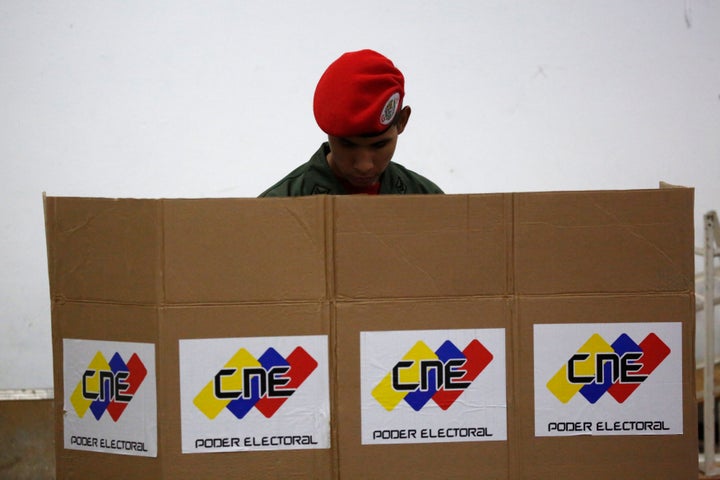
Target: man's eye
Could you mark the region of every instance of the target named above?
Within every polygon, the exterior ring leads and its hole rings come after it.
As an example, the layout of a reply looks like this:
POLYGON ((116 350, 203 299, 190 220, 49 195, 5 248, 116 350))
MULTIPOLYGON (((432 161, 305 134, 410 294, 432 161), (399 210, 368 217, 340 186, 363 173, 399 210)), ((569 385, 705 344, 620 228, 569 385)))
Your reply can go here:
POLYGON ((381 149, 385 147, 388 143, 387 141, 382 141, 384 142, 380 142, 373 144, 373 145, 375 149, 381 149))

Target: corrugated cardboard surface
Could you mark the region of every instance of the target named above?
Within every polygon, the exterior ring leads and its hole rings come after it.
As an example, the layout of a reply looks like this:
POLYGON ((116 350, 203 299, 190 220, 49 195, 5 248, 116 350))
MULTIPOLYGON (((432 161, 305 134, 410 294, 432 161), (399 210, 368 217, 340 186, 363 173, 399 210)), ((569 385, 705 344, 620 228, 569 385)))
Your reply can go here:
POLYGON ((472 478, 509 478, 510 466, 509 443, 501 441, 383 445, 361 445, 360 390, 360 331, 425 330, 444 329, 505 328, 510 324, 509 300, 503 298, 463 298, 436 300, 393 300, 374 302, 351 302, 339 304, 337 308, 337 408, 335 412, 338 428, 337 440, 341 478, 355 479, 372 478, 427 478, 461 479, 472 478))
POLYGON ((410 202, 406 197, 398 196, 373 197, 360 200, 355 197, 335 197, 333 213, 334 264, 337 299, 425 298, 430 297, 488 295, 504 295, 510 292, 512 278, 509 271, 509 253, 512 245, 511 236, 510 195, 416 196, 410 202))
POLYGON ((694 288, 693 197, 689 189, 646 191, 627 191, 532 193, 516 194, 514 202, 514 267, 517 294, 526 295, 540 294, 605 293, 692 292, 694 288))
POLYGON ((334 464, 330 450, 267 452, 246 452, 241 455, 216 454, 188 455, 180 454, 180 417, 178 365, 178 340, 182 338, 207 338, 318 334, 329 334, 329 304, 326 297, 325 199, 318 197, 289 202, 234 200, 132 200, 49 198, 45 201, 52 305, 56 397, 64 398, 62 375, 62 338, 73 338, 154 343, 157 347, 158 435, 158 458, 143 458, 63 449, 63 401, 56 402, 56 461, 58 477, 84 479, 103 474, 106 478, 211 478, 241 474, 252 478, 331 478, 334 464))
POLYGON ((693 400, 694 324, 694 291, 692 195, 688 190, 657 190, 653 191, 529 193, 516 195, 514 204, 515 230, 514 263, 516 294, 517 347, 515 351, 517 370, 516 395, 517 451, 521 457, 516 478, 530 479, 563 478, 639 478, 668 479, 691 478, 697 475, 697 410, 693 400), (533 373, 533 325, 547 323, 677 322, 683 322, 683 400, 684 434, 680 436, 635 436, 543 438, 534 436, 533 373))
POLYGON ((162 249, 162 232, 161 203, 150 200, 131 200, 66 198, 60 199, 48 198, 46 204, 46 217, 49 267, 51 294, 56 300, 66 299, 74 301, 155 304, 161 300, 162 249))
POLYGON ((179 200, 163 202, 164 302, 171 304, 206 303, 275 302, 306 300, 321 300, 326 298, 326 250, 325 203, 321 197, 306 197, 291 202, 279 200, 235 199, 179 200))
POLYGON ((694 305, 686 294, 655 294, 651 295, 605 295, 524 297, 517 300, 517 318, 519 323, 517 357, 517 434, 516 439, 518 451, 523 454, 523 462, 518 462, 520 479, 572 478, 573 472, 582 471, 582 479, 621 478, 631 479, 640 478, 665 479, 692 478, 697 475, 697 409, 693 394, 694 372, 694 329, 689 322, 683 322, 683 435, 647 436, 577 436, 560 438, 535 437, 533 393, 533 350, 533 325, 547 323, 571 324, 576 323, 674 322, 682 318, 692 318, 694 305))
POLYGON ((332 478, 333 461, 331 451, 326 449, 204 454, 181 454, 180 391, 177 360, 179 356, 178 349, 178 340, 186 338, 209 338, 268 337, 280 335, 327 335, 329 331, 328 304, 316 302, 275 305, 270 304, 172 307, 163 310, 161 325, 161 343, 158 372, 161 412, 160 421, 163 434, 160 453, 163 465, 163 478, 233 478, 241 472, 244 478, 308 478, 332 478))
POLYGON ((159 458, 152 459, 63 450, 61 403, 57 402, 58 478, 80 478, 110 472, 133 478, 208 478, 242 473, 247 478, 579 478, 692 478, 698 467, 692 343, 694 338, 692 189, 392 197, 312 197, 289 199, 133 200, 47 198, 46 214, 53 320, 56 396, 62 398, 62 338, 80 338, 155 342, 157 359, 159 458), (287 335, 330 334, 332 450, 194 454, 180 454, 178 339, 287 335), (534 436, 533 383, 533 324, 551 323, 683 322, 683 435, 543 438, 534 436), (485 328, 506 328, 508 441, 373 446, 360 444, 359 336, 362 331, 485 328))
MULTIPOLYGON (((55 439, 57 479, 84 479, 100 476, 107 478, 119 478, 120 473, 127 478, 163 478, 161 458, 129 457, 122 455, 113 455, 64 449, 63 427, 64 391, 62 372, 63 359, 62 346, 62 338, 84 338, 89 339, 140 342, 159 344, 157 310, 150 306, 68 301, 62 300, 53 302, 52 314, 55 397, 55 439)), ((159 419, 162 414, 161 408, 158 413, 159 419)))

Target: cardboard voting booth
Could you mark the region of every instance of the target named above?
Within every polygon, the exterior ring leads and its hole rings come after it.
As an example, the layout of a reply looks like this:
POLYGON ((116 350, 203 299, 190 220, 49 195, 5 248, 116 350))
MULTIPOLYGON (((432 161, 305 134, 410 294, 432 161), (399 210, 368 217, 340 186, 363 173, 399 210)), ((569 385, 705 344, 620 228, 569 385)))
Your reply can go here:
POLYGON ((697 473, 697 414, 694 389, 694 310, 693 191, 680 188, 655 190, 376 197, 325 196, 279 199, 120 199, 47 197, 45 206, 52 312, 58 478, 263 478, 584 479, 692 478, 697 473))

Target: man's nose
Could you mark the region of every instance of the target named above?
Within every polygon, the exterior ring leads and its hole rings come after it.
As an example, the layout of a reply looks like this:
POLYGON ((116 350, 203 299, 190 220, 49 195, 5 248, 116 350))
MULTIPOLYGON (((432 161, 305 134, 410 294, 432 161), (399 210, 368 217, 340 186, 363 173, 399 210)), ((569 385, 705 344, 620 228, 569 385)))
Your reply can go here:
POLYGON ((355 156, 353 165, 354 169, 358 172, 365 173, 370 172, 374 168, 374 164, 372 154, 366 150, 362 149, 359 149, 355 156))

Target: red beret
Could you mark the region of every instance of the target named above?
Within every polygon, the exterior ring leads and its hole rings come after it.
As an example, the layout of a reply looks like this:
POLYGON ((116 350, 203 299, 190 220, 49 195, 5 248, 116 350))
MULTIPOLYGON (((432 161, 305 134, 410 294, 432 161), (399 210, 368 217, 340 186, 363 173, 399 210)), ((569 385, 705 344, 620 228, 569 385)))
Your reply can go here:
POLYGON ((380 134, 389 127, 401 107, 404 94, 404 77, 389 59, 372 50, 362 50, 343 54, 327 68, 317 84, 313 105, 316 120, 320 128, 329 135, 343 137, 380 134))

